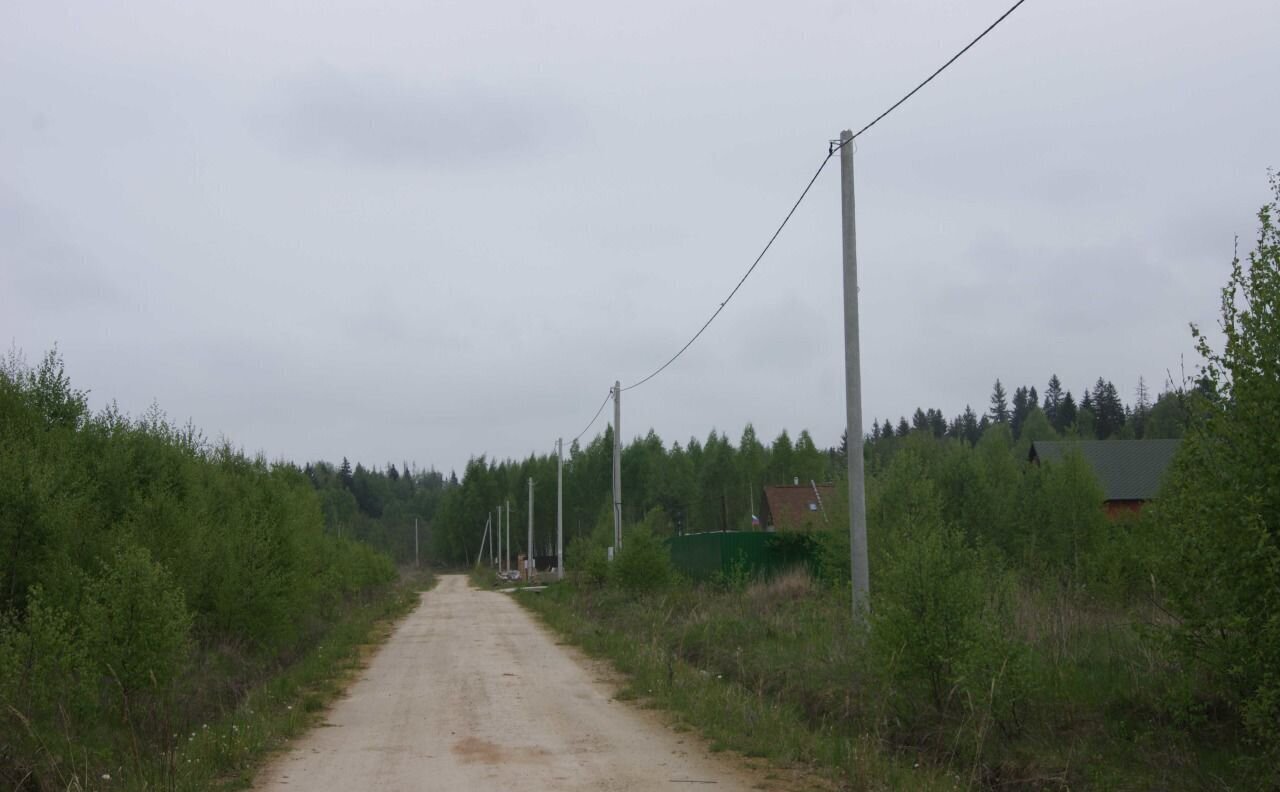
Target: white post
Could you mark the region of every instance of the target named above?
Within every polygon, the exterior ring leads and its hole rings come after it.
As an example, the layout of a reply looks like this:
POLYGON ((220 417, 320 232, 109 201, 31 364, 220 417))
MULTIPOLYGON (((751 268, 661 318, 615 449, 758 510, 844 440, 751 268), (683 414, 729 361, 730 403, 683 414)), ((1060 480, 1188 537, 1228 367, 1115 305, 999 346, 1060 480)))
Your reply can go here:
POLYGON ((850 515, 852 601, 855 619, 869 606, 869 580, 864 473, 858 297, 852 133, 846 129, 840 135, 844 319, 848 476, 850 515))
POLYGON ((509 572, 512 568, 511 561, 511 546, 510 525, 511 521, 510 504, 509 498, 506 501, 506 538, 507 568, 509 572))
POLYGON ((563 442, 561 437, 557 442, 557 580, 564 580, 563 532, 563 442))
POLYGON ((532 582, 533 560, 533 541, 534 519, 533 515, 534 501, 534 481, 531 476, 528 481, 528 540, 526 548, 526 581, 532 582))
POLYGON ((505 564, 505 559, 503 555, 502 518, 502 507, 500 503, 497 508, 497 528, 498 568, 499 572, 503 571, 505 564))
POLYGON ((615 403, 613 432, 614 436, 612 481, 614 509, 614 542, 615 552, 620 552, 622 541, 622 504, 621 481, 621 442, 620 419, 620 398, 621 390, 619 381, 615 381, 613 396, 615 403))
POLYGON ((482 559, 486 541, 488 540, 491 526, 491 516, 486 521, 485 528, 482 537, 482 542, 478 550, 475 566, 479 569, 482 559))

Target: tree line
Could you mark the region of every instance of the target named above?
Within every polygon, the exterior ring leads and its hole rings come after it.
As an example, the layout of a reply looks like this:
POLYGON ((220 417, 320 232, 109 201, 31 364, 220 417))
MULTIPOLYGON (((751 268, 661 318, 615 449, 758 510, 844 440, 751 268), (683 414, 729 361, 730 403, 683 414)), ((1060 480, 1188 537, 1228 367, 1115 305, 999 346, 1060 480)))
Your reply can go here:
POLYGON ((1125 404, 1113 382, 1099 377, 1091 388, 1085 388, 1078 404, 1072 392, 1064 389, 1060 379, 1055 373, 1049 378, 1042 401, 1035 386, 1016 386, 1011 400, 1000 378, 994 383, 987 410, 980 415, 968 404, 962 413, 947 421, 941 409, 917 407, 909 421, 904 415, 895 423, 889 419, 873 421, 868 440, 873 443, 883 438, 903 437, 913 431, 924 431, 939 437, 964 439, 974 446, 991 425, 1007 423, 1016 442, 1028 433, 1031 440, 1064 439, 1171 439, 1183 436, 1189 418, 1187 402, 1189 391, 1207 388, 1206 381, 1175 384, 1171 380, 1153 402, 1144 378, 1140 376, 1133 403, 1125 404))

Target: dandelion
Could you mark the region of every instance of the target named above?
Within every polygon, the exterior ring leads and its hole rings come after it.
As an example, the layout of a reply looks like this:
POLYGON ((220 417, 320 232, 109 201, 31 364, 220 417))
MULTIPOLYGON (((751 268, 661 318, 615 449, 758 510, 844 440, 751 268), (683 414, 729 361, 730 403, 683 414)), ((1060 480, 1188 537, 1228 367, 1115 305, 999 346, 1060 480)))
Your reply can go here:
POLYGON ((105 781, 110 781, 111 777, 109 773, 106 773, 102 774, 101 779, 105 781))

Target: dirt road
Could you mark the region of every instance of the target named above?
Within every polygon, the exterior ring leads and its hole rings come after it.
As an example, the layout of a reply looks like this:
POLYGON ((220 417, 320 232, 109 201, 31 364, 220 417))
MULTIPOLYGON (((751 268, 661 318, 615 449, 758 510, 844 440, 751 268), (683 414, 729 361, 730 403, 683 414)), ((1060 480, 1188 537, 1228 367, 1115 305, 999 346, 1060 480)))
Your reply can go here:
POLYGON ((713 789, 725 792, 760 788, 759 780, 727 759, 709 753, 697 739, 663 727, 656 715, 611 699, 613 688, 594 664, 561 645, 507 594, 471 589, 463 576, 445 576, 414 613, 404 620, 321 726, 304 736, 260 773, 256 790, 502 790, 670 790, 713 789))

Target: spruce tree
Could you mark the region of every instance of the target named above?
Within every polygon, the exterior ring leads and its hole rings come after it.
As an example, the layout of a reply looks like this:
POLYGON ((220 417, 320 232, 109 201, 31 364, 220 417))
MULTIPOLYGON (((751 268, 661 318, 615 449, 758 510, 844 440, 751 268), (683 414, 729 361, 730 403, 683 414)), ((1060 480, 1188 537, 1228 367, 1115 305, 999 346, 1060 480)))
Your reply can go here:
POLYGON ((1052 422, 1055 430, 1061 434, 1067 429, 1075 424, 1077 417, 1077 407, 1073 395, 1068 390, 1062 398, 1061 402, 1056 411, 1055 420, 1052 422))
POLYGON ((1124 406, 1113 383, 1099 378, 1095 384, 1092 395, 1092 405, 1095 418, 1095 434, 1098 439, 1107 439, 1118 434, 1124 426, 1125 420, 1124 406))
POLYGON ((1061 432, 1064 426, 1059 417, 1059 413, 1064 396, 1060 380, 1054 373, 1049 380, 1043 403, 1043 410, 1050 423, 1056 431, 1061 432))
POLYGON ((940 409, 930 409, 926 414, 930 428, 934 436, 938 438, 945 437, 947 430, 947 423, 940 409))
POLYGON ((990 401, 991 408, 988 414, 992 422, 999 423, 1006 423, 1010 420, 1010 415, 1006 396, 1006 392, 1000 380, 996 379, 990 401))
POLYGON ((917 408, 914 413, 912 419, 912 429, 924 431, 929 431, 930 427, 928 418, 925 413, 921 408, 917 408))
POLYGON ((963 436, 971 445, 976 445, 981 435, 982 430, 976 413, 970 405, 966 405, 965 410, 961 417, 963 436))
POLYGON ((1034 403, 1029 403, 1029 394, 1027 388, 1023 386, 1019 386, 1015 391, 1013 399, 1013 407, 1011 415, 1011 428, 1013 436, 1015 440, 1020 436, 1021 428, 1030 407, 1034 403))

